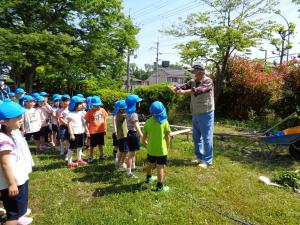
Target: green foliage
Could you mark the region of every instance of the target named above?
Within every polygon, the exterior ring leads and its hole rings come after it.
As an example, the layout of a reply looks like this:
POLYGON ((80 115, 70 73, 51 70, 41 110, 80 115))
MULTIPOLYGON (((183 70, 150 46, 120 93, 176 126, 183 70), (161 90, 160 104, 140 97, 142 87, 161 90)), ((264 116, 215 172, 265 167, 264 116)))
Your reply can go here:
POLYGON ((136 48, 138 45, 134 36, 138 33, 138 29, 133 25, 131 19, 122 13, 122 6, 120 0, 105 1, 87 1, 83 0, 67 1, 68 0, 42 1, 33 0, 27 1, 8 1, 0 0, 0 61, 8 64, 11 68, 10 75, 15 79, 17 84, 26 80, 27 89, 31 84, 32 78, 36 78, 36 67, 44 66, 45 71, 38 76, 40 77, 52 74, 58 74, 75 82, 80 81, 79 76, 87 76, 90 72, 96 76, 106 76, 114 79, 122 77, 125 71, 125 64, 124 59, 127 53, 125 49, 132 48, 136 48))
POLYGON ((120 90, 119 91, 110 89, 99 89, 99 90, 92 93, 90 94, 92 95, 96 95, 100 97, 104 105, 105 110, 110 111, 110 113, 113 109, 114 103, 118 100, 125 99, 127 95, 127 93, 120 90))
POLYGON ((185 20, 175 25, 169 30, 165 32, 175 36, 194 36, 195 40, 182 48, 181 54, 185 61, 188 57, 191 60, 197 57, 201 57, 206 61, 213 62, 216 71, 215 92, 216 100, 223 91, 223 83, 227 78, 228 61, 231 55, 236 51, 245 52, 249 52, 251 47, 257 46, 262 39, 269 37, 272 30, 274 22, 257 19, 258 15, 272 12, 277 4, 277 0, 260 1, 262 0, 249 0, 241 1, 231 0, 227 1, 221 0, 201 0, 201 2, 209 6, 211 10, 209 11, 190 14, 185 20), (187 46, 193 42, 193 47, 187 46))
POLYGON ((134 92, 142 98, 143 98, 140 111, 142 114, 149 115, 149 108, 152 102, 156 101, 157 100, 162 102, 167 109, 169 122, 172 122, 175 118, 177 113, 188 113, 189 111, 190 96, 180 95, 176 95, 169 87, 170 84, 166 83, 161 83, 163 84, 157 84, 149 86, 135 88, 134 92))
POLYGON ((273 179, 273 181, 279 184, 284 186, 285 187, 295 189, 300 189, 300 173, 298 172, 289 171, 283 170, 285 171, 280 171, 276 173, 273 179))

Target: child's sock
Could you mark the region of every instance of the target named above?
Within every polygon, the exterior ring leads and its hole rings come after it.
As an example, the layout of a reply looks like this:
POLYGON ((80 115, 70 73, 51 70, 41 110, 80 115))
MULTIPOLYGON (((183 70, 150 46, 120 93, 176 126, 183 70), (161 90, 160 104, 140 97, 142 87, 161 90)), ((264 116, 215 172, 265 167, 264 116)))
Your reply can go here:
POLYGON ((71 164, 72 162, 72 155, 73 151, 69 150, 68 149, 67 158, 68 164, 71 164))
POLYGON ((117 160, 117 151, 114 150, 113 152, 113 156, 115 161, 117 160))
POLYGON ((127 169, 127 174, 131 174, 132 173, 131 168, 127 168, 126 171, 127 169))
POLYGON ((77 148, 77 159, 78 161, 82 159, 82 156, 81 158, 82 154, 82 149, 81 148, 77 148))

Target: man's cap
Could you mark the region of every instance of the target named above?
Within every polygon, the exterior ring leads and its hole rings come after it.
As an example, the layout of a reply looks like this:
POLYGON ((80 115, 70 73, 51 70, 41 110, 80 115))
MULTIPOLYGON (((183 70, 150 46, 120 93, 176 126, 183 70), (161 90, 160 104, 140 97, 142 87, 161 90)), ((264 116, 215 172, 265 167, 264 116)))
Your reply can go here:
POLYGON ((136 112, 136 103, 141 102, 143 99, 138 96, 139 95, 132 94, 130 95, 128 95, 125 100, 127 107, 126 111, 127 113, 131 113, 136 112))
POLYGON ((17 88, 15 92, 17 94, 25 94, 26 93, 23 88, 17 88))
POLYGON ((91 104, 94 106, 99 106, 103 105, 103 104, 100 97, 96 96, 93 96, 91 100, 91 104))
POLYGON ((155 119, 161 124, 165 121, 167 120, 167 113, 165 108, 162 102, 158 101, 156 101, 152 103, 150 107, 150 111, 155 119))
POLYGON ((201 71, 205 71, 205 69, 202 65, 198 64, 196 64, 192 66, 191 67, 188 71, 192 72, 193 71, 197 70, 201 71))
POLYGON ((30 95, 26 95, 21 99, 24 101, 35 101, 35 99, 30 95))
POLYGON ((21 106, 17 103, 14 102, 10 99, 4 99, 2 103, 0 103, 0 120, 4 120, 8 119, 15 118, 25 113, 26 111, 26 109, 21 106))

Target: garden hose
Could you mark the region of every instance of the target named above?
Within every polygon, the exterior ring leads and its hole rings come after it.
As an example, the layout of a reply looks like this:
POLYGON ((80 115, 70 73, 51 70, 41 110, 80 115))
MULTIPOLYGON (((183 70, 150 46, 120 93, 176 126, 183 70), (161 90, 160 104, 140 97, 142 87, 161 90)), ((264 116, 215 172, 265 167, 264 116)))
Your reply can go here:
POLYGON ((192 194, 185 192, 175 187, 171 188, 173 189, 180 195, 193 201, 193 202, 198 204, 205 208, 218 214, 226 218, 236 222, 240 224, 247 225, 251 225, 250 223, 242 221, 221 211, 209 206, 204 202, 202 201, 204 200, 197 199, 192 196, 192 194))

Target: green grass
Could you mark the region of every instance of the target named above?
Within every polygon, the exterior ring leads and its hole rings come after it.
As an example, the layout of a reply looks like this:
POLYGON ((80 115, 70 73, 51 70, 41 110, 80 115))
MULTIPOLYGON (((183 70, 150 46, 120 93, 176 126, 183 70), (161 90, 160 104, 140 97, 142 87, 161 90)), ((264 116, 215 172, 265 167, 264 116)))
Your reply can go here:
MULTIPOLYGON (((233 138, 222 140, 215 139, 215 152, 214 165, 206 170, 198 168, 189 162, 193 157, 193 143, 186 141, 186 135, 175 137, 169 155, 169 162, 166 168, 166 177, 165 182, 171 189, 169 193, 158 193, 153 191, 155 184, 151 186, 144 185, 145 175, 143 171, 135 173, 139 179, 127 178, 124 172, 115 170, 112 158, 102 162, 97 161, 92 165, 72 169, 68 169, 63 159, 59 157, 58 152, 54 151, 45 154, 33 155, 36 165, 30 179, 30 193, 29 206, 33 211, 34 224, 84 225, 89 224, 111 224, 115 225, 130 224, 142 225, 171 224, 236 224, 236 223, 216 213, 213 208, 243 221, 253 224, 299 224, 300 218, 300 212, 299 195, 280 188, 266 186, 258 180, 259 175, 272 176, 277 170, 287 169, 294 170, 300 167, 300 163, 291 159, 285 150, 281 150, 270 160, 266 159, 260 147, 256 144, 248 148, 254 153, 246 155, 238 150, 250 141, 242 138, 233 138)), ((142 167, 145 165, 146 151, 143 147, 137 154, 137 164, 142 167)), ((112 147, 109 133, 106 140, 106 154, 112 156, 112 147)), ((222 130, 222 126, 218 126, 217 130, 222 130)))

